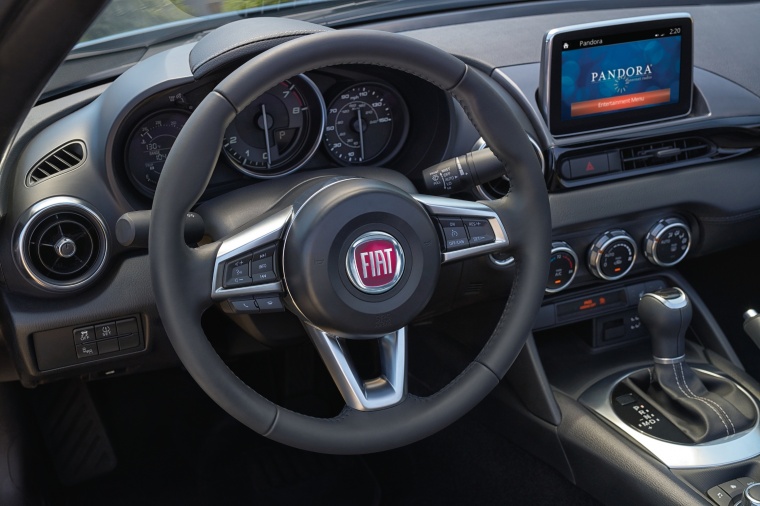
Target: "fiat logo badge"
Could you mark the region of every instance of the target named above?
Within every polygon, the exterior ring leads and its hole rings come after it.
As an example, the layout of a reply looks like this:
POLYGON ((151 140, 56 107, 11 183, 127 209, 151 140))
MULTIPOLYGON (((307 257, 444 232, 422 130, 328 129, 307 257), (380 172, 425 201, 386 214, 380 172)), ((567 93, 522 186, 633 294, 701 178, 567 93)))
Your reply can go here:
POLYGON ((347 271, 349 278, 355 287, 365 293, 376 294, 387 292, 397 284, 403 274, 405 259, 403 250, 397 240, 392 236, 384 232, 374 231, 366 233, 355 239, 349 249, 346 260, 347 271))

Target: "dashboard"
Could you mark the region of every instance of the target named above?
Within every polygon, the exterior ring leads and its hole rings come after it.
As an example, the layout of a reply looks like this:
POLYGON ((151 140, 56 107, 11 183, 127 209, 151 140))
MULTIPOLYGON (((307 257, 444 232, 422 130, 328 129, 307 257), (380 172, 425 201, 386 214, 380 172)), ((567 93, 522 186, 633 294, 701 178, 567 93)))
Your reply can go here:
MULTIPOLYGON (((390 166, 407 174, 425 161, 425 151, 430 148, 438 134, 438 128, 409 128, 437 115, 443 98, 431 85, 396 72, 357 66, 345 66, 295 76, 277 85, 239 114, 225 133, 222 152, 206 195, 216 195, 251 179, 268 179, 304 170, 334 166, 356 167, 367 166, 381 167, 390 166)), ((192 111, 230 70, 222 70, 189 85, 179 86, 151 95, 129 112, 115 134, 113 154, 115 170, 123 173, 139 193, 148 198, 152 197, 167 154, 192 111)), ((442 129, 447 119, 442 118, 442 129)))
MULTIPOLYGON (((176 360, 164 335, 151 293, 146 240, 121 241, 119 220, 128 213, 148 212, 166 155, 190 114, 210 91, 240 65, 262 50, 257 41, 222 27, 237 50, 221 59, 213 50, 213 35, 168 50, 141 61, 113 82, 39 105, 24 127, 5 168, 7 209, 0 232, 11 246, 0 253, 13 365, 5 373, 32 385, 73 374, 158 367, 176 360), (78 356, 69 344, 44 351, 46 343, 71 342, 72 334, 139 318, 137 346, 101 355, 78 356), (86 258, 68 257, 61 237, 74 234, 77 251, 88 251, 86 258), (57 233, 61 222, 71 231, 57 233), (32 302, 50 300, 44 308, 32 302)), ((541 98, 541 38, 535 36, 564 25, 670 12, 666 9, 619 9, 511 18, 509 7, 464 13, 454 23, 436 15, 368 26, 373 29, 394 31, 435 44, 465 59, 492 79, 532 141, 550 193, 554 241, 546 290, 546 307, 536 328, 550 327, 559 320, 555 309, 576 290, 596 289, 673 267, 682 261, 728 248, 755 236, 760 211, 754 188, 759 181, 756 150, 760 145, 760 101, 755 76, 724 66, 717 49, 708 44, 724 24, 710 25, 711 9, 696 6, 687 10, 694 20, 694 69, 690 113, 652 122, 555 136, 546 121, 541 98)), ((391 68, 354 64, 312 70, 279 83, 239 114, 224 134, 223 148, 196 212, 203 220, 199 241, 223 237, 245 224, 251 214, 227 212, 231 202, 250 201, 250 213, 270 205, 266 192, 251 190, 269 180, 286 187, 327 171, 363 176, 381 167, 392 181, 402 176, 416 193, 429 193, 422 171, 486 147, 457 102, 423 79, 391 68)), ((446 267, 444 288, 434 295, 425 317, 498 298, 515 274, 510 258, 495 254, 446 267)), ((243 332, 270 346, 272 328, 287 342, 301 331, 284 315, 273 315, 270 331, 260 329, 245 315, 229 316, 243 332)), ((510 181, 498 176, 452 194, 461 200, 492 200, 508 194, 510 181)), ((725 15, 739 23, 753 6, 724 6, 725 15)), ((254 35, 271 36, 272 29, 251 19, 254 35)))

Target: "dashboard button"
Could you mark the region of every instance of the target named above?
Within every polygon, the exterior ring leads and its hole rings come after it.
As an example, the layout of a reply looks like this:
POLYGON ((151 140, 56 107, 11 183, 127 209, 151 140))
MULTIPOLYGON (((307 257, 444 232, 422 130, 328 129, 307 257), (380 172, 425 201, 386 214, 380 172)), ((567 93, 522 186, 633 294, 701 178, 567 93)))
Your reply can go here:
POLYGON ((99 341, 97 344, 98 351, 100 355, 109 353, 113 353, 119 351, 119 345, 117 339, 107 339, 109 340, 99 341))
POLYGON ((715 486, 708 490, 707 494, 714 502, 720 506, 729 506, 731 499, 729 495, 725 492, 718 486, 715 486))
POLYGON ((273 282, 277 280, 275 273, 272 271, 267 271, 263 272, 259 272, 254 274, 252 278, 252 284, 256 285, 261 284, 269 283, 273 282))
POLYGON ((95 332, 94 327, 90 326, 91 327, 79 328, 73 331, 74 344, 81 344, 90 342, 95 340, 95 332))
POLYGON ((124 350, 138 347, 140 342, 139 335, 137 334, 133 334, 128 336, 122 337, 118 339, 119 349, 124 350))
POLYGON ((76 346, 76 353, 78 358, 85 358, 99 355, 98 354, 98 350, 94 342, 90 344, 80 344, 76 346))
POLYGON ((253 260, 251 266, 252 276, 255 277, 259 273, 270 271, 274 272, 274 262, 273 257, 269 256, 259 260, 253 260))
POLYGON ((126 335, 134 333, 138 333, 138 327, 137 322, 135 318, 130 318, 123 320, 117 321, 116 324, 117 334, 120 336, 126 335))
POLYGON ((574 158, 570 159, 570 171, 571 179, 578 179, 603 174, 609 172, 609 160, 607 154, 600 154, 574 158))
POLYGON ((102 323, 95 326, 95 331, 96 339, 107 339, 115 337, 117 332, 115 322, 108 322, 106 323, 102 323))

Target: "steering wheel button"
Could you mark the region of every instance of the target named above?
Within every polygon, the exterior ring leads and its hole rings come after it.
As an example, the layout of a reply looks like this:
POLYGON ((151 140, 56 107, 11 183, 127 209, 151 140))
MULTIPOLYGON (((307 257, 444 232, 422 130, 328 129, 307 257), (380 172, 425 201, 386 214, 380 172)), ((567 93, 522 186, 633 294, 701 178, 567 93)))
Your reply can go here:
POLYGON ((268 312, 280 312, 284 311, 284 307, 281 300, 278 296, 255 296, 255 301, 258 306, 259 310, 263 313, 268 312))
POLYGON ((264 272, 259 272, 254 274, 252 278, 252 284, 256 285, 261 284, 270 283, 276 281, 276 276, 274 271, 266 271, 264 272))
POLYGON ((252 260, 252 271, 254 277, 259 273, 270 271, 274 272, 274 261, 273 257, 266 257, 260 260, 252 260))
POLYGON ((441 225, 444 229, 449 228, 460 228, 464 226, 462 221, 460 218, 452 217, 442 217, 438 219, 440 220, 441 225))
POLYGON ((259 312, 259 309, 255 302, 251 297, 247 299, 230 300, 229 303, 235 313, 250 314, 259 312))
POLYGON ((75 329, 73 332, 74 343, 78 345, 81 344, 90 342, 95 340, 95 334, 94 327, 90 326, 90 327, 75 329))
POLYGON ((469 246, 475 246, 483 244, 491 243, 495 241, 495 234, 491 226, 486 219, 471 219, 463 221, 469 237, 469 246))
POLYGON ((109 322, 96 325, 95 330, 96 339, 107 339, 111 338, 116 337, 117 331, 115 322, 109 322))
POLYGON ((253 261, 263 260, 267 258, 273 258, 276 250, 276 246, 274 244, 270 246, 260 250, 255 251, 253 254, 253 261))

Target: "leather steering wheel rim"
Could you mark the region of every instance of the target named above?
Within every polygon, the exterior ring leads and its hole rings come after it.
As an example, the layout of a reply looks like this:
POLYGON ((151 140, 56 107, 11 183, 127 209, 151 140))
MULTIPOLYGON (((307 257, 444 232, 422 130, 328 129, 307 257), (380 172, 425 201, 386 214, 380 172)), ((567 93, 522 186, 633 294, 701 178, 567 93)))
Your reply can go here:
POLYGON ((258 433, 285 444, 312 451, 341 454, 366 453, 390 449, 417 441, 447 426, 479 403, 499 383, 529 335, 544 293, 551 239, 550 213, 544 180, 532 147, 524 131, 495 84, 457 58, 423 42, 395 34, 361 30, 346 30, 310 35, 286 42, 250 60, 224 79, 198 106, 180 133, 166 161, 154 198, 150 230, 151 270, 157 305, 165 328, 179 359, 202 389, 228 413, 258 433), (360 411, 347 407, 336 417, 327 419, 314 418, 282 408, 260 395, 235 376, 210 345, 200 325, 202 312, 212 304, 209 289, 217 244, 191 249, 185 245, 183 235, 184 216, 196 203, 208 183, 220 152, 225 128, 242 109, 281 80, 312 70, 339 64, 368 64, 395 68, 427 80, 456 98, 497 157, 503 162, 512 186, 508 196, 487 204, 501 217, 511 239, 509 253, 515 257, 515 278, 503 314, 480 354, 463 372, 439 392, 425 398, 408 394, 401 403, 378 411, 360 411))

